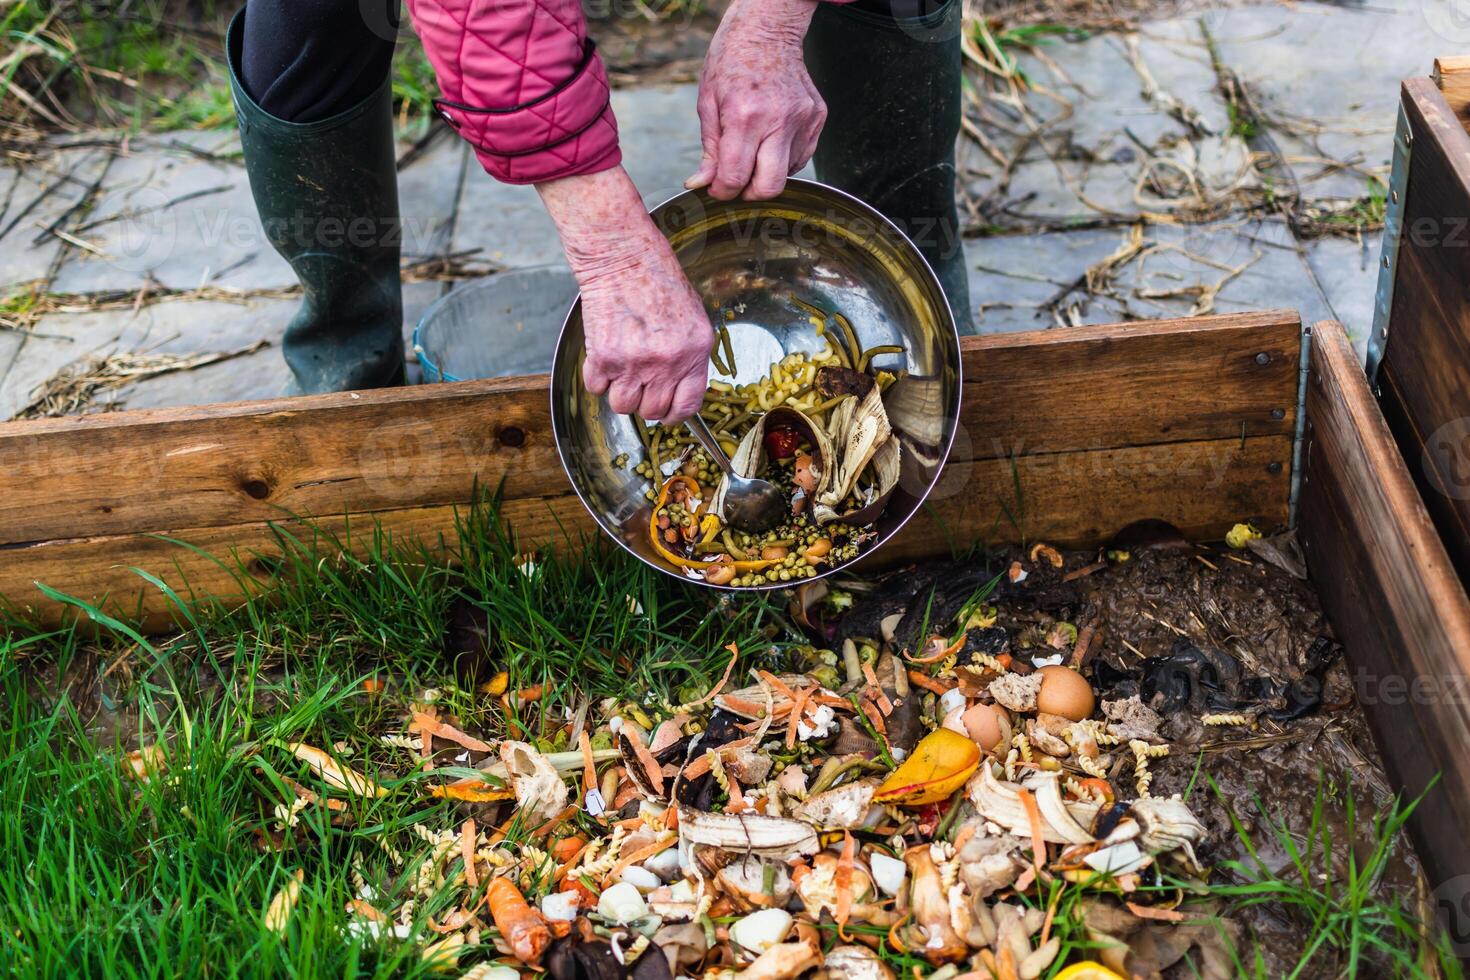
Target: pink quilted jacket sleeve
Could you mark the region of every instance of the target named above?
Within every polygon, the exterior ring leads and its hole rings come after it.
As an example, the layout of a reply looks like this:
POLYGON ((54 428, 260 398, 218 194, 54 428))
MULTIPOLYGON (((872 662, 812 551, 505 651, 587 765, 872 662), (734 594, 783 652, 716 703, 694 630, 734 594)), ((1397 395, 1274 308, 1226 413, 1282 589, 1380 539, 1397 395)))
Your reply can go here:
POLYGON ((531 183, 606 170, 621 160, 606 71, 587 33, 579 0, 409 0, 411 15, 444 95, 436 104, 446 120, 473 145, 484 168, 497 179, 511 183, 531 183))

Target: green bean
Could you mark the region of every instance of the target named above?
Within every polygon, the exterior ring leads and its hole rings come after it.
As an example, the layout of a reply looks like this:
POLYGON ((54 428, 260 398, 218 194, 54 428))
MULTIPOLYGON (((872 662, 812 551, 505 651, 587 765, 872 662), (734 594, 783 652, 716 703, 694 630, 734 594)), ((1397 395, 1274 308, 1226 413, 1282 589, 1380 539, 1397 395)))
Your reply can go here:
POLYGON ((720 360, 719 351, 719 344, 717 343, 710 349, 709 360, 714 366, 717 372, 722 375, 733 376, 733 372, 720 360))
POLYGON ((750 418, 752 414, 750 410, 746 409, 742 409, 741 411, 733 415, 727 417, 722 421, 715 425, 715 432, 719 433, 727 430, 750 418))
POLYGON ((656 428, 649 445, 651 457, 651 461, 654 469, 654 481, 656 485, 661 483, 663 479, 661 465, 661 459, 659 453, 659 445, 663 434, 656 428))
MULTIPOLYGON (((853 368, 854 364, 849 357, 847 351, 843 342, 839 336, 832 336, 831 348, 837 357, 842 367, 847 368, 853 368)), ((827 321, 829 324, 833 322, 830 316, 827 321)), ((829 334, 834 333, 829 330, 829 334)))
POLYGON ((897 345, 878 345, 863 352, 857 369, 860 371, 866 371, 872 357, 886 354, 903 353, 905 349, 901 346, 897 345))
POLYGON ((847 318, 840 313, 834 313, 833 316, 841 328, 847 342, 851 357, 850 366, 861 371, 858 362, 862 355, 862 350, 858 343, 854 330, 847 318))
POLYGON ((736 365, 731 338, 728 328, 722 324, 719 329, 720 340, 723 347, 725 360, 728 366, 727 374, 733 378, 736 374, 736 365))
POLYGON ((747 554, 740 548, 735 543, 729 528, 725 528, 722 532, 721 538, 729 554, 738 561, 744 561, 748 560, 747 554))
POLYGON ((816 406, 811 414, 816 415, 831 409, 835 407, 845 399, 856 396, 848 394, 841 394, 825 401, 816 406))
POLYGON ((788 396, 783 400, 782 404, 788 401, 798 401, 814 390, 814 385, 807 385, 800 388, 794 393, 788 396))
POLYGON ((736 405, 744 405, 747 399, 743 396, 738 395, 734 392, 722 392, 715 389, 712 394, 707 392, 706 397, 706 401, 713 400, 718 402, 736 405))

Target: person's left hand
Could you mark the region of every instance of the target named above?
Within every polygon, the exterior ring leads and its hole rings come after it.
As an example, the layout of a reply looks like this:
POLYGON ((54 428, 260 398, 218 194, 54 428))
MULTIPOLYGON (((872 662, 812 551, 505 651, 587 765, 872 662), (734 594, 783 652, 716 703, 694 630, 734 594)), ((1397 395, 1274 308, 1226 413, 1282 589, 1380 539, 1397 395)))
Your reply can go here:
POLYGON ((710 44, 701 79, 698 106, 704 157, 698 170, 686 183, 687 188, 707 187, 716 199, 767 200, 780 194, 789 175, 803 168, 813 155, 828 110, 804 66, 802 42, 816 5, 816 0, 733 0, 710 44))

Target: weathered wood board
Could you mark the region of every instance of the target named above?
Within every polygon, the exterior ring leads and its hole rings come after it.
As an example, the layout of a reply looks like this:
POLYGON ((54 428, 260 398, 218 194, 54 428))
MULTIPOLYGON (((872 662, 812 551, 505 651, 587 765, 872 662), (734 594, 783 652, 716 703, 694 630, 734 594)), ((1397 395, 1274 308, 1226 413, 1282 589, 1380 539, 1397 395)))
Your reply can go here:
POLYGON ((1418 853, 1436 885, 1470 871, 1470 850, 1464 846, 1465 829, 1470 827, 1470 765, 1465 750, 1470 744, 1470 605, 1340 325, 1330 322, 1314 327, 1308 387, 1299 526, 1311 576, 1336 634, 1345 647, 1356 693, 1373 729, 1381 756, 1396 785, 1409 800, 1422 793, 1437 774, 1442 778, 1417 810, 1410 826, 1418 853))
POLYGON ((1447 56, 1434 59, 1433 79, 1442 92, 1449 107, 1464 127, 1470 130, 1470 56, 1447 56))
MULTIPOLYGON (((1470 284, 1470 136, 1462 126, 1467 117, 1456 113, 1430 79, 1411 79, 1402 86, 1403 107, 1413 139, 1397 247, 1389 241, 1384 260, 1396 264, 1384 355, 1376 379, 1382 409, 1425 504, 1462 579, 1470 580, 1470 284)), ((1443 76, 1455 80, 1462 108, 1470 103, 1470 73, 1460 70, 1443 76)))
MULTIPOLYGON (((270 562, 251 559, 278 553, 276 524, 289 530, 304 516, 334 537, 350 524, 353 547, 360 547, 376 522, 386 532, 429 542, 453 536, 456 509, 471 500, 476 486, 503 491, 504 512, 526 548, 595 531, 567 482, 552 441, 544 376, 195 408, 0 424, 0 467, 9 491, 0 495, 0 594, 53 620, 60 610, 34 587, 36 580, 88 601, 107 596, 111 609, 158 618, 171 610, 131 569, 144 568, 180 589, 226 597, 270 583, 270 562)), ((1062 544, 1094 544, 1135 519, 1162 516, 1193 536, 1217 536, 1239 519, 1281 524, 1287 519, 1301 329, 1295 312, 1269 312, 968 338, 963 345, 966 378, 962 426, 942 483, 929 503, 879 558, 896 561, 944 552, 952 545, 1043 538, 1062 544)))

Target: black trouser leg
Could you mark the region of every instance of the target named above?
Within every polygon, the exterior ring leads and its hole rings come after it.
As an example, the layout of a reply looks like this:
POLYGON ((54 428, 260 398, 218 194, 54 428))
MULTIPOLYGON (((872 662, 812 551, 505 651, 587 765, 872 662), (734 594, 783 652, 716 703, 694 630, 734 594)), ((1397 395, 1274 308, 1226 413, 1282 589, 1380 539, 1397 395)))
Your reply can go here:
POLYGON ((245 89, 260 108, 276 118, 290 122, 307 123, 322 120, 357 105, 374 93, 389 75, 400 19, 399 0, 247 0, 244 13, 240 74, 245 89))
POLYGON ((808 68, 830 112, 814 158, 818 178, 865 200, 903 228, 935 270, 963 333, 973 330, 966 268, 956 203, 955 147, 961 120, 961 0, 860 0, 851 4, 820 3, 805 42, 808 68))
POLYGON ((243 153, 252 193, 269 242, 292 266, 303 288, 302 304, 286 329, 282 347, 298 393, 312 393, 402 384, 404 372, 400 270, 401 223, 398 206, 390 72, 397 9, 378 0, 251 0, 230 24, 227 46, 243 153), (367 19, 376 10, 384 15, 376 25, 367 19))

